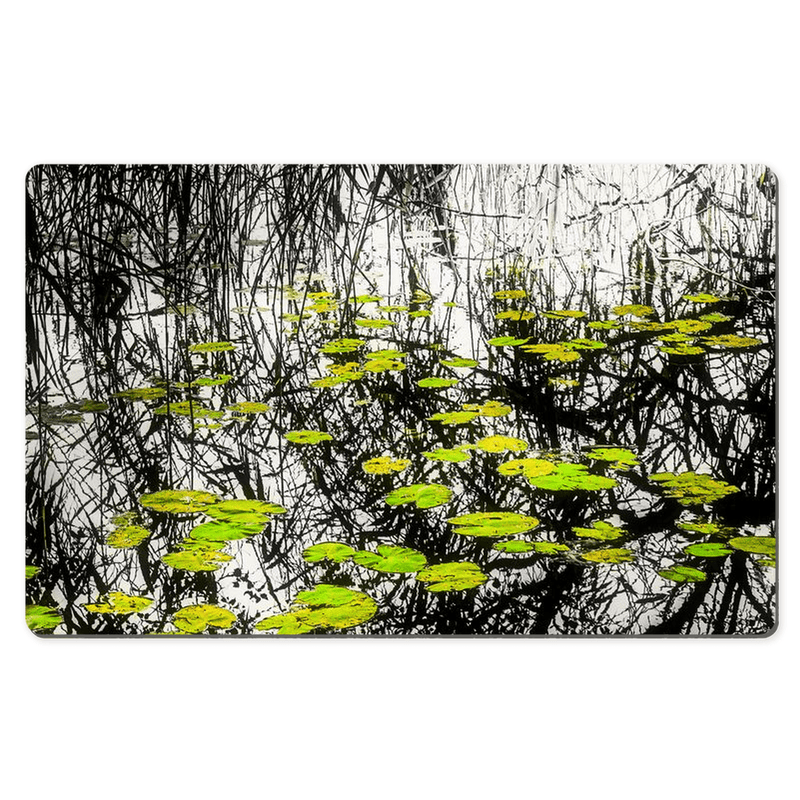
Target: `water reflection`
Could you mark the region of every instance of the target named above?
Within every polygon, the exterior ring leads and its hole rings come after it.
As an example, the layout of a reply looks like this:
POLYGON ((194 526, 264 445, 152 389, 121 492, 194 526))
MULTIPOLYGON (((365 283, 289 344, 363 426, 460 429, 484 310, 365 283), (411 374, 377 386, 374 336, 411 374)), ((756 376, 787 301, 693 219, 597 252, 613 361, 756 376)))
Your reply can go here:
POLYGON ((510 634, 515 633, 764 633, 774 625, 774 357, 775 185, 765 167, 596 166, 140 167, 39 167, 30 173, 27 197, 27 564, 40 570, 26 582, 33 628, 57 634, 184 633, 510 634), (340 545, 317 560, 307 553, 325 542, 340 545), (171 490, 166 506, 140 498, 171 490), (447 520, 485 514, 466 527, 447 520))

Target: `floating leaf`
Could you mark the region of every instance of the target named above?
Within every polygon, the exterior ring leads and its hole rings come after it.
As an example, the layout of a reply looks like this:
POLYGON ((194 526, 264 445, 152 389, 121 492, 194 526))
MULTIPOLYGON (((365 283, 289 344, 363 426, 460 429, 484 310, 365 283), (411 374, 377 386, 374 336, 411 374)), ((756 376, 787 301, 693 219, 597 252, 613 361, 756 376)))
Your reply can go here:
POLYGON ((683 295, 683 299, 687 300, 694 303, 714 303, 718 302, 722 299, 714 294, 699 293, 692 295, 683 295))
POLYGON ((416 580, 427 583, 426 589, 431 592, 454 591, 460 591, 478 587, 488 580, 487 576, 483 573, 477 565, 471 562, 451 562, 428 567, 417 574, 416 580))
POLYGON ((589 473, 586 466, 569 463, 561 463, 556 465, 555 470, 551 473, 529 478, 529 482, 534 486, 551 491, 576 491, 580 490, 593 491, 612 488, 617 484, 615 479, 600 475, 589 473))
POLYGON ((396 359, 386 359, 372 358, 367 361, 363 368, 365 372, 376 373, 391 371, 402 371, 406 369, 406 365, 403 361, 396 359))
POLYGON ((254 414, 263 413, 269 411, 270 407, 266 404, 258 402, 247 402, 243 401, 227 406, 226 409, 232 411, 244 414, 254 414))
POLYGON ((192 353, 211 353, 228 351, 232 351, 236 349, 236 346, 230 342, 225 341, 221 342, 211 342, 199 343, 189 346, 189 351, 192 353))
POLYGON ((369 319, 363 318, 354 320, 355 325, 360 327, 380 329, 396 325, 393 321, 386 319, 369 319))
POLYGON ((499 435, 492 435, 494 436, 485 437, 477 441, 475 445, 478 448, 486 452, 498 453, 506 451, 517 452, 522 452, 528 448, 528 444, 522 440, 511 437, 499 435))
POLYGON ((495 291, 493 296, 497 299, 521 299, 527 297, 527 293, 525 290, 517 289, 510 290, 503 290, 495 291))
POLYGON ((701 315, 700 318, 701 320, 713 323, 729 321, 734 318, 731 316, 717 312, 712 312, 710 313, 701 315))
POLYGON ((84 604, 84 608, 88 611, 94 613, 106 613, 124 615, 140 612, 151 605, 153 600, 145 597, 128 595, 121 592, 109 592, 105 598, 101 598, 94 603, 88 603, 84 604))
POLYGON ((323 542, 311 546, 305 549, 302 554, 303 559, 310 563, 314 563, 326 560, 337 563, 343 562, 347 560, 356 552, 355 549, 346 544, 337 542, 323 542))
POLYGON ((237 520, 242 516, 248 514, 269 515, 282 514, 286 513, 286 509, 282 506, 278 504, 266 501, 253 499, 231 499, 219 502, 211 509, 205 513, 210 513, 219 518, 226 517, 237 520))
POLYGON ((26 565, 25 572, 25 579, 28 580, 33 578, 41 571, 40 567, 30 565, 26 565))
POLYGON ((135 401, 144 401, 158 399, 164 397, 167 393, 164 388, 156 387, 141 387, 118 392, 113 394, 112 397, 135 401))
POLYGON ((408 317, 413 318, 430 317, 432 312, 426 309, 420 309, 413 311, 409 312, 408 317))
POLYGON ((664 324, 679 333, 687 334, 700 332, 712 328, 712 323, 697 319, 677 319, 664 324))
POLYGON ((638 317, 646 317, 652 315, 654 312, 654 308, 646 305, 632 304, 614 306, 611 311, 618 316, 631 315, 638 317))
POLYGON ((470 454, 464 450, 459 448, 445 448, 439 447, 432 451, 424 451, 422 455, 431 460, 435 460, 453 462, 462 462, 470 459, 470 454))
POLYGON ((366 345, 366 341, 356 338, 341 338, 328 343, 321 348, 319 352, 328 354, 353 352, 366 345))
POLYGON ((448 519, 448 523, 454 526, 454 532, 461 535, 480 537, 506 537, 529 531, 538 526, 539 522, 537 518, 523 515, 515 512, 476 512, 448 519))
POLYGON ((524 352, 538 354, 542 355, 545 360, 552 361, 558 361, 566 363, 580 359, 580 354, 573 349, 568 343, 544 343, 540 344, 528 345, 521 348, 524 352))
POLYGON ((597 321, 592 321, 588 322, 588 327, 597 330, 614 330, 623 327, 619 321, 607 320, 597 321))
POLYGON ((569 547, 564 544, 549 542, 536 542, 534 545, 534 549, 536 553, 544 555, 554 555, 559 553, 568 551, 569 547))
POLYGON ((334 439, 331 435, 325 432, 305 430, 287 432, 284 436, 288 441, 298 444, 317 444, 323 441, 328 441, 334 439))
POLYGON ((684 548, 684 552, 688 555, 698 557, 723 557, 735 552, 725 544, 717 543, 697 543, 689 545, 684 548))
POLYGON ((566 310, 551 310, 542 312, 542 316, 552 319, 558 319, 562 318, 571 319, 575 319, 582 318, 587 316, 586 312, 568 309, 566 310))
POLYGON ((702 571, 693 567, 685 565, 675 565, 671 567, 657 572, 663 578, 679 583, 688 582, 699 582, 707 579, 707 575, 702 571))
POLYGON ((443 505, 450 501, 452 497, 452 491, 447 487, 440 484, 433 483, 429 484, 415 484, 397 488, 385 497, 385 502, 392 506, 413 503, 420 509, 424 509, 436 507, 443 505))
POLYGON ((605 349, 607 346, 605 343, 595 339, 583 338, 574 338, 565 343, 561 343, 565 348, 583 350, 605 349))
POLYGON ((353 561, 359 565, 379 572, 396 573, 411 573, 416 572, 425 567, 427 563, 427 559, 425 555, 416 550, 404 547, 389 545, 379 545, 376 553, 369 551, 358 551, 353 557, 353 561))
POLYGON ((449 379, 437 377, 429 377, 417 381, 417 385, 423 388, 448 388, 453 386, 459 382, 458 379, 449 379))
POLYGON ((107 536, 106 544, 112 548, 121 549, 136 547, 144 541, 151 535, 150 531, 140 526, 134 525, 127 525, 116 529, 107 536))
POLYGON ((556 471, 556 465, 550 461, 543 459, 527 458, 529 459, 515 459, 505 462, 498 466, 498 473, 505 475, 516 475, 521 474, 529 478, 546 475, 556 471))
POLYGON ((379 303, 383 298, 378 295, 367 294, 363 294, 352 298, 350 298, 349 302, 354 303, 359 303, 361 304, 373 302, 379 303))
POLYGON ((693 355, 701 355, 705 353, 705 350, 701 347, 693 345, 680 343, 673 345, 660 345, 658 349, 662 352, 672 355, 686 356, 693 355))
POLYGON ((367 359, 371 359, 384 360, 388 359, 392 360, 399 359, 407 359, 408 353, 395 349, 379 349, 381 350, 372 351, 363 355, 367 359))
POLYGON ((447 367, 456 368, 472 368, 477 367, 479 362, 473 359, 458 357, 454 357, 443 360, 441 360, 440 364, 447 367))
POLYGON ((153 410, 153 414, 163 415, 172 414, 203 419, 216 419, 224 417, 224 412, 207 408, 197 401, 182 401, 176 402, 168 403, 153 410))
POLYGON ((487 344, 498 347, 515 346, 522 345, 529 341, 529 338, 518 338, 510 336, 499 336, 488 340, 487 344))
POLYGON ((496 417, 505 416, 511 413, 512 409, 511 407, 500 402, 491 400, 487 401, 482 404, 474 404, 468 403, 462 405, 463 410, 477 412, 480 416, 491 417, 496 417))
POLYGON ((604 549, 590 551, 581 555, 582 560, 594 563, 602 563, 615 564, 627 562, 634 560, 634 554, 630 550, 622 548, 608 548, 604 549))
POLYGON ((397 313, 409 311, 409 306, 405 305, 391 304, 385 305, 378 305, 377 308, 379 310, 386 313, 397 313))
POLYGON ((184 606, 173 615, 173 622, 176 627, 185 633, 201 633, 209 627, 224 629, 230 629, 236 620, 235 614, 228 610, 215 605, 205 604, 184 606))
POLYGON ((573 527, 572 530, 580 537, 610 541, 620 538, 626 534, 625 530, 620 527, 616 527, 604 521, 594 521, 591 527, 573 527))
POLYGON ((396 472, 398 473, 403 471, 410 465, 411 461, 407 459, 396 459, 386 456, 371 459, 362 463, 362 469, 369 474, 388 474, 396 472))
POLYGON ((198 546, 193 548, 165 554, 160 560, 167 565, 174 568, 189 571, 213 571, 218 569, 226 562, 232 560, 232 556, 221 552, 212 546, 206 547, 198 546))
POLYGON ((677 499, 679 503, 686 506, 711 503, 730 494, 738 492, 738 488, 723 481, 713 479, 709 475, 690 472, 680 473, 662 473, 650 475, 650 480, 663 484, 666 496, 677 499))
POLYGON ((34 631, 54 628, 63 622, 62 616, 58 608, 36 605, 28 605, 26 608, 26 622, 30 630, 34 631))
POLYGON ((217 502, 218 497, 208 492, 197 490, 163 490, 155 493, 142 495, 139 499, 140 504, 155 511, 170 513, 192 513, 205 510, 208 506, 217 502))
POLYGON ((554 377, 550 377, 552 378, 548 378, 548 384, 555 386, 564 387, 574 387, 580 385, 580 381, 573 379, 569 379, 554 377))
POLYGON ((200 377, 195 379, 191 384, 195 386, 214 386, 223 385, 229 382, 233 376, 225 374, 221 374, 214 377, 200 377))
POLYGON ((695 521, 693 522, 681 522, 677 523, 677 527, 687 532, 704 535, 729 536, 737 530, 735 528, 722 526, 721 524, 713 522, 707 522, 695 521))
POLYGON ((702 337, 702 341, 706 346, 727 349, 745 348, 763 344, 760 339, 729 334, 725 335, 702 337))
POLYGON ((534 543, 520 540, 510 540, 494 543, 493 549, 501 552, 518 553, 523 553, 535 550, 534 543))
POLYGON ((511 310, 502 311, 495 314, 495 318, 499 320, 507 319, 515 321, 526 321, 535 317, 534 313, 530 311, 516 310, 511 309, 511 310))
POLYGON ((377 611, 377 603, 366 594, 338 586, 320 584, 312 590, 299 593, 290 613, 270 616, 254 625, 257 630, 277 629, 279 634, 294 634, 305 633, 320 628, 346 629, 364 623, 374 616, 377 611))
POLYGON ((458 425, 470 422, 478 416, 478 412, 459 411, 454 412, 443 412, 435 414, 427 419, 431 421, 439 421, 446 425, 458 425))
POLYGON ((190 538, 200 541, 207 541, 220 542, 237 540, 247 538, 258 534, 263 530, 264 524, 252 523, 238 523, 225 521, 204 522, 194 527, 189 534, 190 538))
POLYGON ((636 455, 630 450, 625 448, 598 446, 587 452, 587 455, 590 459, 611 462, 612 469, 626 470, 633 466, 639 465, 636 455))
POLYGON ((729 540, 728 544, 735 549, 749 553, 756 554, 761 554, 769 556, 775 556, 776 552, 776 542, 775 537, 769 537, 750 536, 746 537, 736 537, 729 540))

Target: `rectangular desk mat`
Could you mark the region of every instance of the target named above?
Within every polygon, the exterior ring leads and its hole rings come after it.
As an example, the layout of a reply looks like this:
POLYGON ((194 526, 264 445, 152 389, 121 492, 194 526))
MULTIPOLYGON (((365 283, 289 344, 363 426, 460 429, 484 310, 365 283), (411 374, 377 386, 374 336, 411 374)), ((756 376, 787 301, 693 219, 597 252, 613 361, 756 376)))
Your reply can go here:
POLYGON ((43 165, 30 170, 26 184, 26 618, 39 635, 418 635, 764 635, 776 622, 775 482, 775 376, 776 177, 761 165, 43 165))

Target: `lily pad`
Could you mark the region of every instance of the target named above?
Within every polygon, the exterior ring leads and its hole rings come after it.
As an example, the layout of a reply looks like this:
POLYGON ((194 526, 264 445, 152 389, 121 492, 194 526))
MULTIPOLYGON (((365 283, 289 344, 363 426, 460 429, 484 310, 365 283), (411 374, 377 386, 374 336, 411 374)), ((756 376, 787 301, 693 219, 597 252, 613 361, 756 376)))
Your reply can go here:
POLYGON ((520 338, 509 336, 500 336, 487 340, 487 344, 497 347, 511 347, 525 344, 529 341, 529 337, 525 338, 520 338))
POLYGON ((224 412, 206 408, 203 404, 196 401, 181 401, 168 403, 153 410, 153 414, 162 415, 173 414, 181 416, 193 417, 199 419, 218 419, 224 417, 224 412))
POLYGON ((385 502, 392 506, 413 503, 420 509, 434 508, 445 504, 451 500, 452 492, 449 488, 440 484, 433 483, 429 484, 415 484, 397 488, 385 497, 385 502))
POLYGON ((718 302, 722 299, 716 295, 705 293, 699 293, 697 294, 691 294, 683 295, 683 299, 687 300, 694 303, 714 303, 718 302))
POLYGON ((338 542, 323 542, 311 546, 305 549, 302 554, 303 559, 310 563, 314 563, 326 560, 336 563, 340 563, 346 561, 356 552, 355 549, 346 544, 338 542))
POLYGON ((333 440, 332 436, 325 432, 305 430, 287 432, 284 436, 288 441, 298 444, 309 445, 317 444, 323 441, 328 441, 333 440))
POLYGON ((84 604, 84 608, 88 611, 94 613, 104 613, 124 615, 140 612, 151 605, 153 600, 146 597, 129 595, 121 592, 109 592, 107 596, 98 600, 94 603, 88 603, 84 604))
POLYGON ((109 534, 106 540, 106 544, 112 548, 121 549, 136 547, 144 541, 151 535, 150 531, 140 526, 134 525, 128 525, 126 526, 117 528, 109 534))
POLYGON ((279 634, 298 634, 326 628, 343 629, 354 627, 371 619, 377 611, 377 605, 373 599, 366 594, 343 587, 326 584, 320 584, 312 590, 300 592, 293 604, 293 611, 286 614, 275 615, 265 618, 255 625, 256 630, 266 630, 277 629, 279 634))
POLYGON ((139 499, 140 504, 155 511, 170 513, 192 513, 203 511, 209 506, 217 502, 218 497, 208 492, 197 490, 163 490, 155 493, 142 495, 139 499))
POLYGON ((384 319, 371 319, 363 318, 354 320, 354 324, 359 327, 379 329, 394 326, 395 324, 392 320, 384 319))
POLYGON ((454 357, 440 361, 441 365, 452 368, 472 368, 477 367, 479 362, 473 359, 458 357, 454 357))
POLYGON ((145 401, 163 398, 167 393, 166 389, 159 387, 141 387, 121 391, 113 394, 112 397, 134 401, 145 401))
POLYGON ((26 608, 26 622, 30 630, 34 631, 50 629, 54 628, 63 622, 62 616, 58 608, 36 605, 28 605, 26 608))
POLYGON ((430 460, 446 461, 451 462, 462 462, 470 459, 469 452, 459 448, 445 448, 439 447, 432 451, 425 451, 421 454, 430 460))
POLYGON ((389 545, 379 545, 376 553, 369 551, 358 551, 353 556, 353 561, 359 565, 379 572, 396 573, 411 573, 416 572, 425 567, 428 561, 424 554, 411 548, 389 545))
POLYGON ((201 633, 209 627, 224 629, 230 629, 236 620, 235 614, 228 610, 215 605, 207 604, 200 604, 182 607, 173 617, 173 623, 177 628, 185 633, 201 633))
POLYGON ((429 309, 419 309, 414 311, 410 311, 408 315, 411 319, 412 318, 430 317, 432 313, 429 309))
POLYGON ((410 465, 411 461, 407 459, 397 459, 387 456, 383 456, 374 458, 362 463, 362 468, 366 473, 373 474, 385 474, 398 473, 402 472, 410 465))
POLYGON ((439 421, 446 425, 456 425, 465 424, 472 421, 478 416, 478 412, 458 411, 452 412, 441 412, 426 418, 430 421, 439 421))
POLYGON ((367 294, 363 294, 350 298, 349 302, 353 303, 357 303, 361 304, 373 302, 378 303, 383 299, 380 295, 367 294))
POLYGON ((456 591, 462 591, 480 586, 489 579, 477 565, 471 562, 449 562, 428 567, 417 574, 416 580, 427 583, 426 589, 431 592, 456 591))
POLYGON ((738 529, 724 526, 719 523, 713 522, 693 521, 691 522, 678 522, 677 527, 687 532, 702 535, 729 536, 738 529))
POLYGON ((604 521, 594 521, 591 527, 573 527, 572 529, 579 537, 610 541, 620 538, 625 535, 626 531, 620 527, 616 527, 604 521))
POLYGON ((544 459, 529 458, 525 459, 515 459, 505 462, 498 466, 498 473, 505 475, 516 475, 521 474, 529 478, 550 474, 556 470, 556 465, 552 462, 544 459))
POLYGON ((617 481, 610 477, 589 473, 586 466, 572 463, 561 463, 556 465, 553 472, 529 478, 529 482, 536 487, 550 491, 595 491, 612 488, 617 485, 617 481))
POLYGON ((266 404, 258 402, 251 402, 243 401, 224 407, 228 410, 243 414, 257 414, 269 411, 270 406, 266 404))
POLYGON ((366 341, 358 338, 341 338, 330 342, 323 346, 319 352, 325 354, 346 353, 353 352, 366 345, 366 341))
POLYGON ((520 289, 512 289, 510 290, 503 290, 495 291, 493 295, 496 299, 521 299, 527 297, 527 291, 520 289))
POLYGON ((229 382, 234 377, 231 375, 221 374, 214 377, 198 377, 191 383, 196 386, 216 386, 223 385, 229 382))
POLYGON ((549 542, 536 542, 534 545, 534 549, 536 553, 544 555, 555 555, 559 553, 569 551, 569 547, 565 544, 549 542))
POLYGON ((477 412, 480 416, 491 417, 497 417, 506 416, 512 412, 511 406, 506 405, 498 401, 491 400, 480 404, 466 403, 468 404, 462 404, 462 408, 467 411, 477 412))
POLYGON ((493 549, 501 552, 516 553, 524 553, 532 551, 535 549, 534 543, 521 540, 511 540, 498 542, 493 545, 493 549))
POLYGON ((163 563, 173 568, 192 572, 209 571, 214 571, 218 569, 226 562, 232 560, 232 556, 221 552, 209 542, 209 546, 201 546, 205 543, 198 542, 198 546, 166 554, 160 559, 163 563))
POLYGON ((582 554, 580 559, 593 563, 600 563, 615 564, 633 561, 635 557, 631 550, 623 548, 605 548, 607 549, 593 550, 582 554))
POLYGON ((26 565, 25 570, 25 580, 33 579, 41 570, 41 568, 36 566, 30 565, 26 565))
POLYGON ((385 360, 388 359, 407 359, 408 353, 395 349, 388 348, 390 349, 382 349, 365 353, 364 356, 367 359, 385 360))
POLYGON ((612 469, 626 470, 633 466, 640 465, 636 455, 631 450, 624 448, 599 446, 592 449, 586 454, 589 459, 611 462, 612 469))
POLYGON ((587 316, 586 312, 578 310, 567 309, 565 310, 549 310, 541 313, 544 317, 552 319, 575 319, 582 318, 587 316))
POLYGON ((219 502, 211 510, 216 518, 228 518, 232 520, 244 522, 257 520, 243 519, 244 515, 256 514, 261 515, 273 515, 286 513, 286 509, 278 504, 256 499, 232 499, 219 502))
POLYGON ((735 549, 749 553, 756 554, 761 554, 769 556, 775 556, 776 552, 776 542, 775 537, 749 536, 747 537, 736 537, 729 540, 728 544, 735 549))
POLYGON ((612 313, 618 316, 630 315, 638 317, 644 317, 651 316, 655 311, 653 307, 645 305, 635 304, 629 304, 616 306, 611 309, 612 313))
POLYGON ((528 445, 525 441, 511 437, 499 435, 492 435, 494 436, 485 437, 477 441, 475 445, 478 448, 486 452, 497 453, 506 451, 517 452, 521 452, 527 449, 528 445))
POLYGON ((690 471, 681 473, 661 473, 649 475, 650 480, 662 484, 665 489, 665 495, 678 500, 683 505, 688 506, 700 504, 709 504, 730 494, 740 491, 738 488, 723 481, 714 479, 708 475, 690 471))
POLYGON ((663 578, 679 583, 690 582, 700 582, 707 579, 707 575, 702 571, 693 567, 685 565, 675 565, 671 567, 657 572, 663 578))
POLYGON ((706 346, 724 349, 734 349, 751 347, 763 344, 761 340, 754 338, 730 334, 725 335, 702 337, 702 341, 706 346))
POLYGON ((455 385, 460 381, 457 379, 449 379, 437 377, 429 377, 417 381, 417 385, 423 388, 448 388, 455 385))
POLYGON ((239 523, 220 521, 202 523, 193 528, 189 534, 190 538, 200 541, 223 542, 248 538, 258 534, 263 530, 263 524, 253 523, 239 523))
POLYGON ((402 361, 398 359, 384 359, 374 358, 367 361, 363 368, 364 372, 379 373, 391 371, 402 371, 406 369, 406 364, 402 361))
POLYGON ((706 558, 711 557, 723 557, 735 552, 725 544, 719 543, 697 543, 685 546, 684 551, 687 555, 706 558))
POLYGON ((509 319, 515 321, 526 321, 535 317, 535 313, 530 311, 509 309, 495 314, 495 318, 499 320, 509 319))
POLYGON ((236 349, 236 347, 233 343, 225 341, 220 342, 211 342, 199 343, 189 346, 189 351, 192 353, 212 353, 228 351, 232 351, 236 349))
POLYGON ((495 538, 506 537, 529 531, 538 526, 539 522, 537 518, 520 514, 515 512, 475 512, 448 519, 448 523, 454 526, 454 532, 461 535, 470 536, 495 538))

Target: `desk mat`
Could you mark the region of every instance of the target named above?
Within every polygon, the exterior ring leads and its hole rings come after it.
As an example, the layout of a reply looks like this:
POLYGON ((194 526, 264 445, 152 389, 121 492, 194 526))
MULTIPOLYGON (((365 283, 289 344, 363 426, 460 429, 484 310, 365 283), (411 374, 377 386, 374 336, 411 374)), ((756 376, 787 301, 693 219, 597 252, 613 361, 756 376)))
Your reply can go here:
POLYGON ((27 461, 26 616, 29 628, 43 635, 764 635, 775 628, 775 361, 776 179, 760 165, 468 165, 92 166, 46 165, 29 171, 26 190, 27 461))

